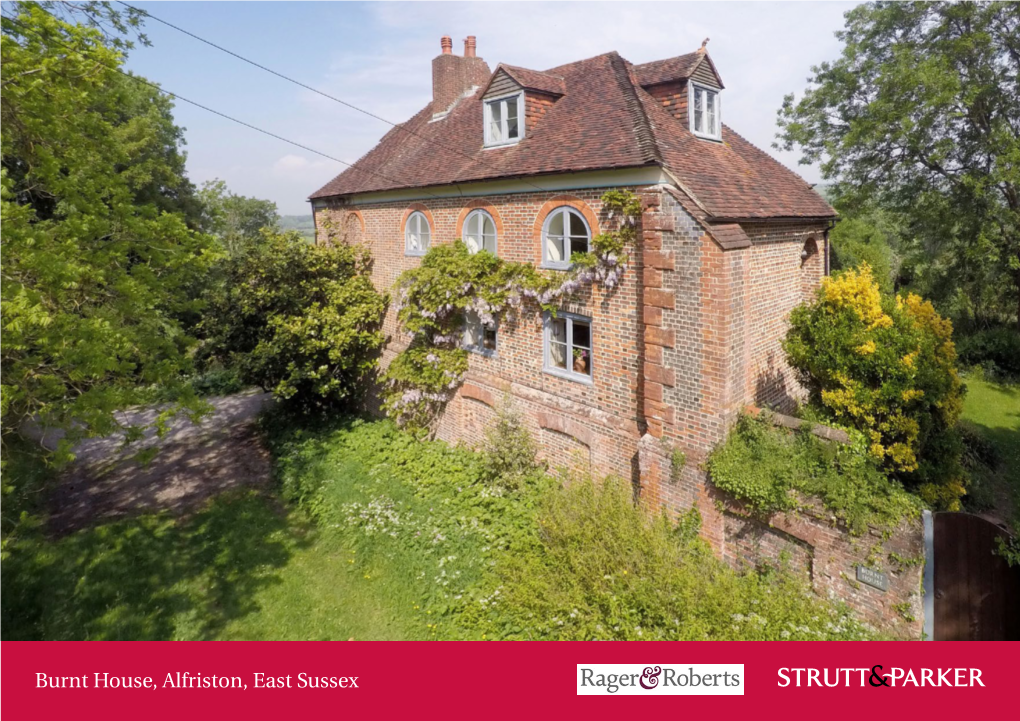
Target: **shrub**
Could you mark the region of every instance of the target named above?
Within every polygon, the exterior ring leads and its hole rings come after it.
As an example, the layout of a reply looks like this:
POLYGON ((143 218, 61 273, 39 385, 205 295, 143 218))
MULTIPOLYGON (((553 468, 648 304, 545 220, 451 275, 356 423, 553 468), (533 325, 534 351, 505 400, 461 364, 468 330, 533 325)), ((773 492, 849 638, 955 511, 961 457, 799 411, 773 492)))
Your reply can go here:
POLYGON ((965 366, 980 366, 992 375, 1010 379, 1020 379, 1020 335, 1015 328, 1003 326, 979 330, 961 336, 958 342, 958 351, 961 364, 965 366))
POLYGON ((696 538, 697 512, 692 510, 676 526, 664 516, 652 519, 634 503, 630 484, 612 477, 601 483, 575 477, 569 485, 546 494, 530 544, 520 544, 497 555, 493 589, 468 605, 465 620, 501 638, 569 640, 700 640, 831 639, 864 637, 864 630, 844 610, 815 598, 804 584, 785 571, 739 574, 714 557, 706 544, 696 538))
POLYGON ((544 471, 543 465, 536 461, 537 447, 532 437, 507 395, 497 410, 496 422, 486 431, 486 442, 483 451, 483 478, 492 485, 509 489, 517 489, 536 474, 544 471))
POLYGON ((951 323, 938 315, 930 303, 911 293, 907 298, 883 296, 866 263, 858 270, 849 270, 824 280, 815 301, 794 309, 784 347, 790 365, 799 371, 822 418, 862 431, 869 441, 869 452, 883 464, 883 468, 919 492, 928 503, 940 508, 957 511, 965 491, 965 476, 960 460, 963 448, 955 425, 962 409, 963 387, 956 369, 951 323))
POLYGON ((370 258, 363 248, 349 245, 319 246, 306 244, 295 234, 278 234, 264 229, 265 240, 250 251, 225 261, 223 269, 224 282, 202 324, 209 337, 209 351, 220 358, 227 367, 235 368, 241 379, 307 408, 353 401, 364 379, 376 367, 376 355, 384 340, 379 328, 385 308, 385 298, 375 291, 368 274, 370 258))
POLYGON ((794 433, 773 426, 766 420, 742 415, 727 440, 714 451, 707 462, 713 484, 744 501, 752 511, 763 514, 795 509, 801 502, 800 494, 817 497, 829 511, 845 522, 853 533, 861 534, 870 526, 895 526, 903 517, 916 514, 920 508, 916 497, 904 491, 898 482, 888 480, 879 467, 878 460, 868 452, 868 443, 861 432, 851 431, 853 443, 848 445, 824 442, 806 430, 794 433))

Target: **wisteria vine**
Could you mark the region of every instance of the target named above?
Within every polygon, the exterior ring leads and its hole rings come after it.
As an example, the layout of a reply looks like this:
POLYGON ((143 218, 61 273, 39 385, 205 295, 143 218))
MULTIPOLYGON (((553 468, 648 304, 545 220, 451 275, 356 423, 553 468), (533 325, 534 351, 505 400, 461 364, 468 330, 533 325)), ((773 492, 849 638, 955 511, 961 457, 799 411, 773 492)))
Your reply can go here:
POLYGON ((595 283, 611 292, 619 286, 629 259, 626 249, 635 239, 642 208, 640 199, 630 191, 610 190, 601 197, 608 221, 615 229, 593 237, 589 253, 573 253, 569 272, 541 271, 530 264, 505 261, 485 251, 471 254, 463 242, 434 245, 425 255, 420 266, 402 273, 396 284, 395 297, 398 322, 409 337, 408 347, 396 356, 383 375, 384 409, 400 426, 418 431, 426 430, 463 381, 468 368, 468 352, 461 346, 465 315, 473 314, 485 325, 517 320, 524 312, 556 312, 557 306, 595 283))

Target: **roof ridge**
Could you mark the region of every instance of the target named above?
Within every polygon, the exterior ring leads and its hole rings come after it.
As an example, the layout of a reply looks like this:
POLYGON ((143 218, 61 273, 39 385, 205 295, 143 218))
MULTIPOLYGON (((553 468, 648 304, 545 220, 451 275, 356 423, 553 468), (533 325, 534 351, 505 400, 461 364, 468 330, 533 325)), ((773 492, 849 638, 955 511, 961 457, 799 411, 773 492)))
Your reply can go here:
POLYGON ((590 57, 556 66, 543 71, 539 71, 547 74, 584 63, 604 57, 614 55, 620 56, 617 50, 613 50, 605 52, 590 57))
POLYGON ((549 71, 537 70, 523 66, 517 66, 507 63, 501 62, 497 64, 497 69, 500 67, 526 71, 550 76, 562 80, 566 79, 561 75, 556 75, 549 71))
POLYGON ((635 82, 630 71, 630 63, 614 50, 610 55, 609 60, 621 89, 624 94, 628 111, 635 121, 634 131, 637 138, 639 148, 648 162, 664 165, 663 158, 653 133, 650 121, 638 96, 635 82))

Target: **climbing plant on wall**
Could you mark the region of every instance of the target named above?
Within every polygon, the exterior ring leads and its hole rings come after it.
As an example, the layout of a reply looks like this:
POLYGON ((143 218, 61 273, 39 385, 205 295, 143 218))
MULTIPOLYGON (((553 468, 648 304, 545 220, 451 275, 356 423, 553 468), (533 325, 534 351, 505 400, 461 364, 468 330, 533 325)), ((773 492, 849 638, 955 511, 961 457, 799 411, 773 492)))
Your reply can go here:
POLYGON ((418 267, 404 272, 397 281, 395 294, 398 323, 411 338, 407 348, 393 360, 384 375, 384 409, 398 424, 413 430, 426 430, 460 385, 468 369, 467 351, 461 347, 466 313, 474 314, 482 324, 493 324, 528 313, 555 312, 559 304, 597 283, 609 292, 618 287, 628 262, 627 247, 635 240, 642 207, 639 197, 629 191, 611 190, 601 197, 611 230, 592 237, 589 253, 573 253, 569 272, 542 271, 530 264, 503 260, 484 250, 472 255, 462 241, 431 246, 418 267))

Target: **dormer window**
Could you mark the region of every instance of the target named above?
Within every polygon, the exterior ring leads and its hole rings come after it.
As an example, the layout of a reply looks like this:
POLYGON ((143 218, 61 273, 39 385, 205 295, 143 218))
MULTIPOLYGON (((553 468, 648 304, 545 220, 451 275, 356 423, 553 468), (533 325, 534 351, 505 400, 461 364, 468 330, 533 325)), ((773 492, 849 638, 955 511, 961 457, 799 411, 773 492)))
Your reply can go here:
POLYGON ((524 93, 516 93, 515 94, 487 100, 484 105, 485 147, 508 145, 518 142, 524 136, 524 93))
POLYGON ((690 126, 691 132, 700 137, 717 140, 721 140, 721 108, 719 90, 698 84, 691 83, 690 126))

